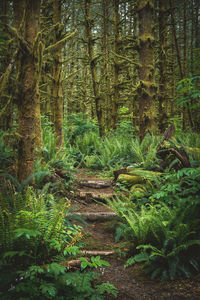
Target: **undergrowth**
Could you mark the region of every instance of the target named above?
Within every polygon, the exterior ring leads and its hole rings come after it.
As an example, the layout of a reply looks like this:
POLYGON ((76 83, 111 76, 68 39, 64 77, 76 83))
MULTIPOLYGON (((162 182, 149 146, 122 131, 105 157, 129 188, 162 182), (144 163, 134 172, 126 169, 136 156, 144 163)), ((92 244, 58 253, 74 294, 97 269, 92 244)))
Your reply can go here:
POLYGON ((10 189, 5 189, 1 192, 0 211, 0 252, 1 256, 0 263, 0 296, 2 300, 19 299, 104 299, 103 293, 117 295, 117 289, 110 284, 99 284, 97 280, 97 274, 90 270, 84 270, 87 268, 96 268, 109 264, 98 257, 93 257, 89 263, 84 257, 82 259, 81 267, 82 271, 71 272, 66 262, 79 254, 80 256, 79 243, 82 237, 80 226, 73 225, 65 220, 70 204, 68 200, 64 199, 58 203, 54 198, 53 194, 48 193, 46 186, 38 193, 30 186, 22 192, 16 192, 14 186, 10 189))
MULTIPOLYGON (((162 280, 168 279, 187 278, 200 271, 200 223, 199 219, 200 205, 200 169, 188 168, 182 169, 175 173, 167 175, 160 179, 160 185, 157 186, 157 190, 147 199, 145 205, 140 204, 140 198, 134 203, 132 198, 124 199, 106 200, 109 206, 122 220, 116 230, 116 242, 121 238, 129 241, 131 257, 127 260, 126 267, 136 263, 144 263, 145 272, 150 275, 152 279, 159 278, 162 280)), ((144 203, 143 197, 141 202, 144 203)))

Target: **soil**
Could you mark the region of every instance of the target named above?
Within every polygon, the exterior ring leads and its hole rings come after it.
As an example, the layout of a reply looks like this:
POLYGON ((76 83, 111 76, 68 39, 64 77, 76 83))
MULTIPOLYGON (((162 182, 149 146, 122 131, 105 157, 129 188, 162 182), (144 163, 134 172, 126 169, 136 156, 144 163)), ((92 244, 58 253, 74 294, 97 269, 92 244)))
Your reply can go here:
MULTIPOLYGON (((181 299, 186 300, 200 300, 200 274, 192 279, 175 281, 160 282, 156 280, 151 280, 145 276, 141 266, 136 265, 127 268, 123 268, 127 258, 120 256, 120 252, 127 250, 119 243, 115 243, 114 237, 117 224, 117 219, 112 219, 114 220, 87 221, 87 224, 83 225, 84 243, 84 250, 114 250, 114 254, 103 257, 102 258, 109 262, 111 266, 101 268, 97 271, 101 274, 101 281, 112 283, 118 290, 118 294, 117 298, 109 296, 105 299, 110 300, 115 299, 122 300, 177 300, 181 299)), ((96 175, 89 175, 86 170, 79 170, 75 174, 76 178, 77 190, 75 199, 72 203, 72 210, 75 212, 86 212, 88 213, 107 212, 111 211, 104 205, 103 199, 99 202, 95 202, 91 194, 95 191, 89 187, 80 187, 78 184, 80 180, 105 180, 100 178, 96 175), (83 198, 79 197, 83 189, 88 191, 88 195, 83 198)), ((105 193, 114 194, 114 186, 110 186, 102 189, 98 189, 98 193, 105 193)))

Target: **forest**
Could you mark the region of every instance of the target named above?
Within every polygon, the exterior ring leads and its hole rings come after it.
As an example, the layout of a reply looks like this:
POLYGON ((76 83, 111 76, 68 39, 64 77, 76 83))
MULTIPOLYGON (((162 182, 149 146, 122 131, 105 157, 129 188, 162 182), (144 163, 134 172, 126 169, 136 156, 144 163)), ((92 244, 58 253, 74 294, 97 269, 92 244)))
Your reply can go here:
POLYGON ((200 0, 0 0, 0 299, 5 300, 67 299, 88 300, 114 299, 129 300, 200 299, 200 0))

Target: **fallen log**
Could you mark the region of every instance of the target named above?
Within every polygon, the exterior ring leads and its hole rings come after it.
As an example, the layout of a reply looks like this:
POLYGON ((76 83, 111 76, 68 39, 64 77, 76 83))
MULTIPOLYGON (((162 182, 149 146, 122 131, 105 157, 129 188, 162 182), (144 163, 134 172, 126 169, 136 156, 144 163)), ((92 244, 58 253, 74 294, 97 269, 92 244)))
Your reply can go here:
MULTIPOLYGON (((171 153, 173 156, 179 160, 180 164, 180 166, 176 168, 186 168, 191 167, 190 160, 189 162, 189 157, 187 153, 182 145, 178 145, 177 141, 173 138, 172 140, 168 141, 164 141, 160 147, 158 149, 158 154, 162 159, 163 161, 168 163, 169 164, 171 163, 167 161, 167 159, 171 153)), ((168 166, 166 164, 166 163, 164 165, 168 166)))
POLYGON ((127 174, 127 168, 121 168, 123 169, 114 170, 113 173, 115 182, 116 181, 119 175, 122 174, 127 174))
POLYGON ((127 174, 132 175, 138 176, 142 176, 145 179, 152 180, 161 176, 163 173, 155 171, 151 171, 142 169, 136 168, 130 166, 128 167, 127 168, 127 174))
POLYGON ((132 184, 143 183, 147 182, 145 181, 147 180, 142 177, 143 176, 137 175, 121 174, 120 174, 118 177, 117 181, 120 182, 124 182, 132 184))
POLYGON ((75 268, 79 268, 82 262, 81 260, 77 259, 73 260, 72 260, 61 263, 61 265, 62 265, 68 268, 69 269, 75 268))

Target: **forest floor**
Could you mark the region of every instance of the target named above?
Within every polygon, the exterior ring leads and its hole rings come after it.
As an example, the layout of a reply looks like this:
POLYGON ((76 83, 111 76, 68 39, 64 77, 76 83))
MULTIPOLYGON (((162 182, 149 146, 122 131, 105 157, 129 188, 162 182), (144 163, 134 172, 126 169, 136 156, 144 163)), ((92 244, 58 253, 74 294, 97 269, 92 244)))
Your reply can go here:
POLYGON ((119 248, 122 243, 115 243, 115 229, 117 225, 117 219, 112 217, 99 219, 94 217, 98 213, 105 215, 110 213, 109 209, 102 203, 99 194, 108 195, 110 198, 114 192, 114 188, 112 185, 104 188, 100 188, 88 187, 81 185, 81 181, 91 181, 94 183, 102 180, 102 181, 106 182, 106 180, 98 177, 97 175, 89 175, 87 170, 79 170, 75 174, 77 187, 76 196, 72 202, 72 211, 75 213, 79 213, 82 215, 88 215, 89 220, 86 220, 87 224, 83 225, 84 240, 85 250, 95 250, 98 255, 98 251, 110 251, 111 254, 104 256, 102 254, 101 258, 109 262, 111 266, 98 269, 101 274, 101 281, 112 283, 118 290, 118 294, 117 298, 110 296, 105 299, 109 300, 113 299, 124 300, 176 300, 180 299, 191 300, 195 300, 200 299, 200 274, 192 279, 160 282, 155 280, 151 280, 145 276, 141 266, 133 266, 126 268, 123 267, 127 259, 119 254, 124 251, 123 247, 119 248), (95 202, 94 198, 98 199, 95 202))

